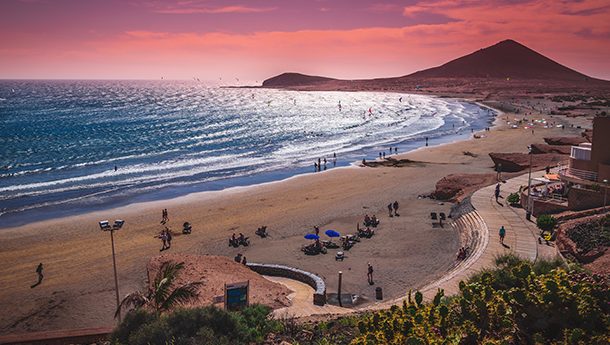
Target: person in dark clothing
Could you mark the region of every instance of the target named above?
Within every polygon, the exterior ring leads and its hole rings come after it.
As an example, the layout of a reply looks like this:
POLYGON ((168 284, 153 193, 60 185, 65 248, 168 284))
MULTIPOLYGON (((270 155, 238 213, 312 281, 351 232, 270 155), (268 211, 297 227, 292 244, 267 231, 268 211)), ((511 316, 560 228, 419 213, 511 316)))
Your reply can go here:
POLYGON ((374 284, 373 275, 373 270, 374 272, 373 266, 369 263, 366 264, 368 265, 367 272, 367 278, 369 285, 373 285, 374 284))
POLYGON ((388 204, 387 206, 389 214, 389 217, 393 217, 392 211, 393 207, 392 209, 392 203, 388 204))
POLYGON ((43 265, 44 264, 40 263, 39 264, 37 267, 36 272, 38 276, 38 280, 36 284, 32 285, 31 288, 33 288, 41 284, 42 281, 44 277, 43 272, 43 265))
POLYGON ((495 188, 495 193, 494 193, 496 201, 497 203, 500 196, 500 184, 498 183, 495 188))
POLYGON ((397 211, 399 207, 398 201, 395 201, 393 204, 394 214, 395 216, 399 216, 399 213, 398 215, 397 211))

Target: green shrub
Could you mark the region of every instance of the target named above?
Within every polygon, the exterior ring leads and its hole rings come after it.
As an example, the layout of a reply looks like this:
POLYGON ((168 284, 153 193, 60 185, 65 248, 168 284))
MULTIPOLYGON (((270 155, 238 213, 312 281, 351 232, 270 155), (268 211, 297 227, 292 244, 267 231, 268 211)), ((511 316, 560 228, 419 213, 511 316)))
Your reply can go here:
POLYGON ((162 314, 146 311, 142 309, 129 311, 124 320, 115 330, 111 336, 111 341, 115 344, 152 345, 179 344, 212 344, 216 345, 260 343, 270 331, 279 331, 281 327, 279 322, 269 318, 270 308, 258 305, 252 305, 239 312, 228 312, 212 306, 200 308, 177 309, 169 313, 162 314))
POLYGON ((604 344, 610 331, 610 297, 607 282, 603 277, 568 271, 560 261, 532 263, 519 259, 513 255, 497 257, 498 268, 480 273, 465 282, 460 282, 460 294, 439 304, 425 303, 418 308, 413 301, 405 301, 402 308, 394 308, 363 316, 358 324, 359 334, 353 339, 352 344, 551 344, 604 344))
POLYGON ((507 198, 507 202, 512 205, 514 205, 519 204, 520 200, 520 197, 518 193, 511 193, 507 198))
POLYGON ((586 253, 597 248, 610 247, 610 216, 606 216, 598 220, 580 224, 567 231, 567 235, 572 241, 576 243, 578 251, 581 253, 586 253))
POLYGON ((537 218, 537 227, 545 231, 553 231, 553 230, 557 224, 557 220, 552 216, 548 215, 542 215, 537 218))

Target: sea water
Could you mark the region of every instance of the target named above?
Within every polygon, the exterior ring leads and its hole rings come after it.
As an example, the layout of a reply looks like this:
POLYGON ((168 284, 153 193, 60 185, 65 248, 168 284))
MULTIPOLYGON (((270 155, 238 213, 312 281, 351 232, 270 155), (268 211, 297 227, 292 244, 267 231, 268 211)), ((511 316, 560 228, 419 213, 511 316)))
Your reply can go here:
POLYGON ((220 88, 193 81, 0 81, 0 228, 38 220, 142 201, 174 197, 198 191, 213 190, 274 180, 313 171, 318 158, 327 160, 326 169, 348 165, 363 158, 374 159, 384 150, 389 155, 389 147, 397 147, 401 153, 421 146, 426 136, 432 144, 469 136, 471 131, 487 127, 493 113, 474 104, 449 99, 407 94, 372 92, 303 92, 248 88, 220 88))

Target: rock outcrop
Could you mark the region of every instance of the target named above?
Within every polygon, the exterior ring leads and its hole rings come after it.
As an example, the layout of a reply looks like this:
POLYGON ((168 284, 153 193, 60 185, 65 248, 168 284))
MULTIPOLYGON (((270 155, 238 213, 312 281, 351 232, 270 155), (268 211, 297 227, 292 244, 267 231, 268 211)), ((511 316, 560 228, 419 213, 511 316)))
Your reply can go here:
MULTIPOLYGON (((529 167, 530 158, 528 154, 522 153, 488 153, 497 168, 497 166, 501 165, 501 172, 518 172, 524 170, 529 167)), ((555 166, 560 162, 565 159, 564 155, 553 153, 543 153, 539 154, 533 155, 532 160, 532 169, 540 169, 549 166, 555 166)))
POLYGON ((571 150, 571 146, 562 145, 558 145, 536 144, 532 144, 531 146, 533 154, 537 154, 552 153, 560 154, 569 155, 571 150))
POLYGON ((547 137, 549 138, 544 138, 544 141, 549 145, 563 145, 572 146, 572 145, 576 146, 582 143, 588 142, 586 138, 582 137, 547 137))
POLYGON ((451 174, 444 177, 437 182, 435 190, 431 195, 431 197, 438 200, 451 201, 458 201, 475 190, 488 185, 493 184, 496 180, 496 174, 451 174))

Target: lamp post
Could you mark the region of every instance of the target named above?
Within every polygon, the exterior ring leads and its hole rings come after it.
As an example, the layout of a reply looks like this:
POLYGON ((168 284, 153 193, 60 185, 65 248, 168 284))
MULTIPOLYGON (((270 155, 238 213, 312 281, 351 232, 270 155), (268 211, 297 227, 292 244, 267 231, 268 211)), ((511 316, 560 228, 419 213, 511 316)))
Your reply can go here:
POLYGON ((529 163, 528 182, 528 197, 526 214, 526 218, 528 221, 531 220, 532 208, 533 202, 532 204, 531 195, 531 181, 532 161, 532 153, 531 146, 528 146, 529 163))
POLYGON ((608 181, 609 180, 605 179, 602 181, 604 184, 604 212, 606 212, 606 198, 608 195, 608 181))
POLYGON ((119 323, 121 322, 120 303, 119 292, 117 271, 116 264, 114 242, 113 235, 114 231, 120 230, 124 224, 124 220, 115 220, 114 224, 110 227, 109 221, 105 220, 99 222, 100 229, 103 231, 109 231, 111 236, 112 257, 114 274, 115 290, 117 309, 117 314, 119 323))

